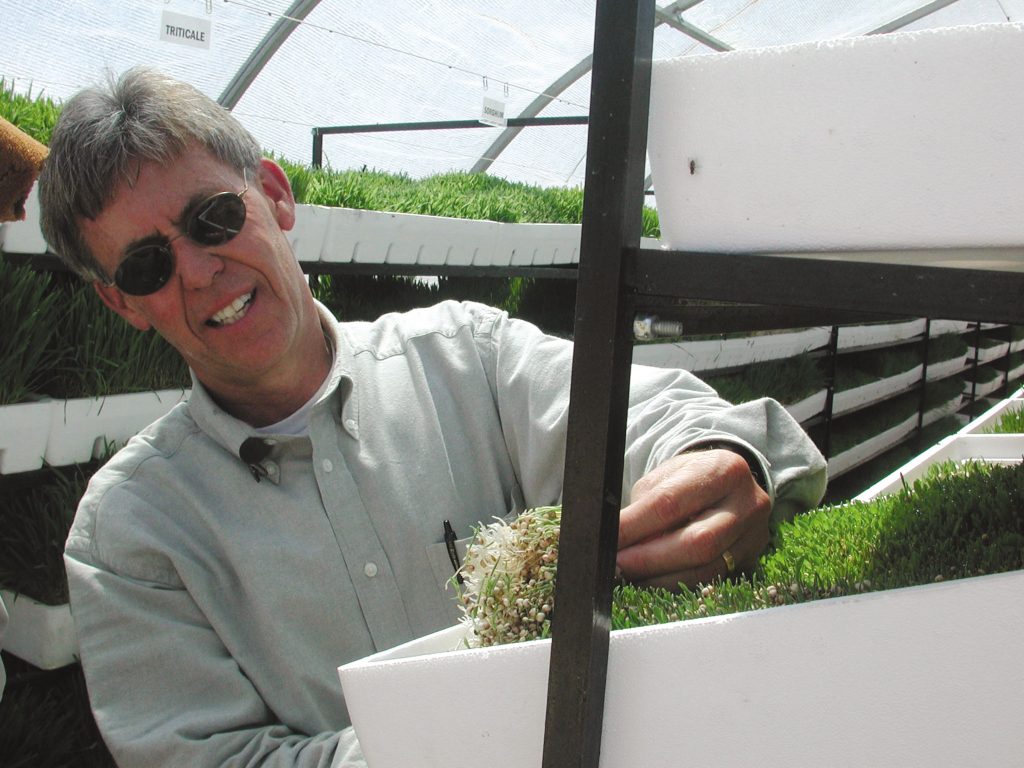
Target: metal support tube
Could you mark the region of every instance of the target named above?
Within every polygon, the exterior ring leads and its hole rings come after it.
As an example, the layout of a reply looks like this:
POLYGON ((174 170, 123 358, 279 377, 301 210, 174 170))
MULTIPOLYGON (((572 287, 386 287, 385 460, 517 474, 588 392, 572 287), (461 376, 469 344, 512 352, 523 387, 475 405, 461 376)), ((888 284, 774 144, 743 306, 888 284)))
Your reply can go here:
MULTIPOLYGON (((476 119, 463 120, 427 121, 331 126, 321 126, 313 128, 313 165, 321 168, 323 151, 323 136, 345 134, 468 129, 495 128, 476 119)), ((589 116, 563 116, 559 117, 530 117, 508 118, 507 127, 519 130, 525 127, 531 127, 584 125, 588 124, 589 116)), ((475 165, 471 172, 482 172, 480 168, 475 165)))
POLYGON ((917 434, 921 432, 924 426, 924 417, 927 405, 929 357, 929 346, 931 338, 931 319, 926 317, 925 324, 925 328, 922 340, 922 371, 920 383, 919 402, 919 407, 917 425, 917 434))
POLYGON ((979 321, 975 324, 974 333, 974 354, 972 359, 971 372, 971 383, 970 398, 971 404, 975 402, 977 394, 978 374, 979 361, 981 337, 981 322, 979 321))
POLYGON ((597 768, 600 754, 610 622, 611 593, 617 541, 631 350, 632 303, 627 289, 628 249, 639 247, 655 5, 649 0, 597 0, 594 59, 574 337, 577 351, 572 369, 558 575, 549 676, 543 760, 544 768, 597 768))
POLYGON ((322 168, 323 154, 323 135, 319 128, 314 128, 312 135, 312 165, 316 168, 322 168))
POLYGON ((824 408, 824 414, 823 433, 819 449, 826 459, 831 458, 831 437, 835 392, 835 384, 838 353, 839 325, 832 325, 830 334, 826 367, 826 380, 827 384, 826 401, 824 408))

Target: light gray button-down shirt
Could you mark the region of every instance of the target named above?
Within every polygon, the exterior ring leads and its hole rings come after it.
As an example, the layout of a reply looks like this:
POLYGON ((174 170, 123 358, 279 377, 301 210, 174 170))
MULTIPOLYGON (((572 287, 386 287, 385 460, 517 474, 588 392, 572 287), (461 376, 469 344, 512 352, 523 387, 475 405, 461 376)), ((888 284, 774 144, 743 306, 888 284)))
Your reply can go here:
MULTIPOLYGON (((261 460, 250 466, 240 459, 241 444, 257 432, 219 409, 197 380, 190 400, 141 433, 94 476, 65 546, 72 606, 94 713, 114 757, 124 766, 317 766, 361 764, 336 672, 337 666, 453 624, 458 616, 448 581, 453 571, 443 539, 443 521, 449 519, 459 537, 468 537, 479 522, 560 500, 572 345, 477 304, 446 303, 369 323, 339 323, 321 306, 324 328, 333 344, 334 360, 328 385, 312 410, 308 436, 270 436, 261 460)), ((751 450, 764 464, 777 517, 818 504, 825 486, 825 461, 780 405, 767 399, 732 408, 686 372, 637 367, 633 374, 623 489, 678 451, 705 440, 731 440, 751 450)))

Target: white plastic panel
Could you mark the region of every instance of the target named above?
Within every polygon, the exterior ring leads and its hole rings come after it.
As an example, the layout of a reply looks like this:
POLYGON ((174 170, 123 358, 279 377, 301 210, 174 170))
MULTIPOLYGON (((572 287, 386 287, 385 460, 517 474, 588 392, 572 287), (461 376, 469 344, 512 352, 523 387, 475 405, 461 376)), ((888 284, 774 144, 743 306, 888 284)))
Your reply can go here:
MULTIPOLYGON (((655 62, 651 100, 649 150, 664 239, 676 248, 705 250, 810 251, 846 249, 1024 247, 1024 199, 1019 190, 1024 173, 1024 151, 1016 127, 1024 123, 1024 101, 1006 96, 1018 92, 1024 64, 1024 24, 996 24, 857 38, 678 58, 655 62)), ((988 259, 1024 261, 1018 253, 985 255, 978 266, 993 266, 988 259)))
MULTIPOLYGON (((1024 654, 1019 653, 1024 619, 1019 597, 1024 587, 1024 573, 1017 572, 611 633, 601 767, 675 768, 684 765, 748 768, 753 765, 857 767, 926 765, 934 768, 1016 764, 1020 754, 1019 717, 1024 705, 1024 654)), ((340 668, 340 675, 351 717, 369 764, 377 768, 435 765, 450 768, 535 768, 541 761, 550 641, 537 641, 483 649, 444 652, 458 643, 456 628, 340 668)))

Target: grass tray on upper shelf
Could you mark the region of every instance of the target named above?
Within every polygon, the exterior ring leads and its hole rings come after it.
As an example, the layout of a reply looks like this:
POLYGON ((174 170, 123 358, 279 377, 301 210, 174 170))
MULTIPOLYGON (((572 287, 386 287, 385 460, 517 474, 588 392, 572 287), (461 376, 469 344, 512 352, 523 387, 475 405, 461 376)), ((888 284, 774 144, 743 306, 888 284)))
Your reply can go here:
POLYGON ((16 488, 5 488, 0 497, 0 587, 28 597, 46 605, 60 605, 68 602, 68 588, 63 559, 63 548, 79 501, 94 470, 102 462, 94 462, 89 465, 78 465, 66 468, 46 468, 37 484, 16 488))
MULTIPOLYGON (((820 507, 778 526, 774 549, 763 555, 754 573, 674 592, 618 584, 614 590, 611 627, 621 629, 753 610, 862 592, 899 588, 1024 568, 1024 465, 1002 466, 978 462, 940 464, 902 492, 867 502, 848 502, 820 507)), ((479 530, 463 564, 464 583, 459 589, 471 645, 489 645, 548 637, 555 605, 559 507, 547 507, 527 512, 512 524, 496 523, 479 530)))

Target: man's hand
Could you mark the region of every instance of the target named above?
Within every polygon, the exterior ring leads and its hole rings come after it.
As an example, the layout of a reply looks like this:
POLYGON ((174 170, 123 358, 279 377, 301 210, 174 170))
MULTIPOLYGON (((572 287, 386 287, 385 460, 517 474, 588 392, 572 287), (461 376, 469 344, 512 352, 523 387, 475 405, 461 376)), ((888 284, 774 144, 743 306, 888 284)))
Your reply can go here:
POLYGON ((631 503, 620 512, 618 566, 624 578, 641 585, 676 589, 680 582, 692 586, 731 573, 730 559, 738 570, 752 568, 770 540, 769 523, 771 509, 769 496, 755 481, 744 457, 723 448, 683 453, 670 459, 634 484, 631 503))

